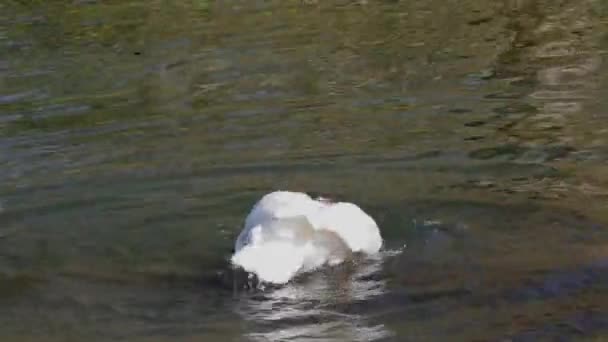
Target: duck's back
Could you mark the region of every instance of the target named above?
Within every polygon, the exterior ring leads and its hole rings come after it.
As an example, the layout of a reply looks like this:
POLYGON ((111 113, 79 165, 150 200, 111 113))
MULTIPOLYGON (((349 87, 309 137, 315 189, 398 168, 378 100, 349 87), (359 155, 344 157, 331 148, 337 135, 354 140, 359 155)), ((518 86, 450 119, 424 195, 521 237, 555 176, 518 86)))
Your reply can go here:
POLYGON ((320 204, 312 199, 307 194, 298 192, 277 191, 268 194, 258 201, 252 210, 246 218, 244 228, 237 240, 235 246, 235 250, 237 251, 249 243, 252 237, 253 229, 259 226, 263 228, 272 226, 271 221, 282 219, 286 219, 300 217, 309 217, 313 215, 316 210, 318 210, 320 204))

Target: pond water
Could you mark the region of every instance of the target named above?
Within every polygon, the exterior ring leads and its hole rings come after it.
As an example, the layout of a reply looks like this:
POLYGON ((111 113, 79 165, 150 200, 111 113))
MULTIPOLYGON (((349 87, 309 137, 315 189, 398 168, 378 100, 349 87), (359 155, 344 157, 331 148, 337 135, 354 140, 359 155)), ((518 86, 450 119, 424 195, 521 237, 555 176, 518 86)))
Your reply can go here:
POLYGON ((588 0, 250 1, 40 1, 7 0, 0 3, 0 341, 506 341, 571 340, 596 341, 608 339, 608 96, 608 2, 588 0), (377 219, 386 242, 382 258, 311 274, 284 287, 264 292, 235 291, 212 280, 222 270, 246 215, 259 196, 277 188, 322 193, 357 203, 377 219))

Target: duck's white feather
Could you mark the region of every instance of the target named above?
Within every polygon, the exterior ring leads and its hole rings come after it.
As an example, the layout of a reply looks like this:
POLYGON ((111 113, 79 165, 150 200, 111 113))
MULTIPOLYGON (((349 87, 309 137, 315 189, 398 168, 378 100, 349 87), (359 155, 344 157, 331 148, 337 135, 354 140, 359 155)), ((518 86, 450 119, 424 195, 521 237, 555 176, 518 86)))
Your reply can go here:
POLYGON ((374 220, 356 205, 344 202, 332 203, 313 199, 305 193, 278 191, 266 195, 256 204, 246 219, 244 228, 237 239, 232 262, 246 271, 256 274, 260 280, 272 283, 286 283, 297 274, 313 270, 325 264, 337 264, 343 262, 353 252, 372 254, 377 253, 381 247, 382 241, 378 227, 374 220))

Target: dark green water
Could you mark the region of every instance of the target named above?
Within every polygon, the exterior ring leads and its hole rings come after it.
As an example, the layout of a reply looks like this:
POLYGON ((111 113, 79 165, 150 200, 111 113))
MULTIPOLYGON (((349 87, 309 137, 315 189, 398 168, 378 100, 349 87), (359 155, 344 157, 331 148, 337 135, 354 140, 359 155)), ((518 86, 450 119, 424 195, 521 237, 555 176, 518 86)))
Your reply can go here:
POLYGON ((35 1, 1 1, 0 7, 0 341, 535 341, 608 341, 608 65, 608 4, 602 0, 402 1, 35 1), (353 269, 319 272, 273 292, 237 293, 210 281, 223 264, 251 206, 263 194, 277 188, 322 193, 358 203, 378 219, 389 250, 405 249, 353 269))

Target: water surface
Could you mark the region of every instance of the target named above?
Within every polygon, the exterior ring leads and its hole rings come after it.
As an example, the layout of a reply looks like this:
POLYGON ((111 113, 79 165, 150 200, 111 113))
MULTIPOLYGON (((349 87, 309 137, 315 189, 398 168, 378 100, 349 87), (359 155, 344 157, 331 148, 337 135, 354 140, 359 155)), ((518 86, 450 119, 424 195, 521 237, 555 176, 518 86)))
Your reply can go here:
POLYGON ((537 1, 218 1, 8 1, 0 3, 0 339, 15 341, 117 340, 140 341, 309 341, 475 341, 600 340, 608 338, 608 217, 606 213, 608 158, 607 87, 608 6, 601 0, 537 1), (309 275, 281 289, 261 293, 237 292, 211 281, 222 268, 248 209, 261 195, 278 188, 327 194, 358 203, 375 217, 383 230, 387 251, 382 258, 309 275))

